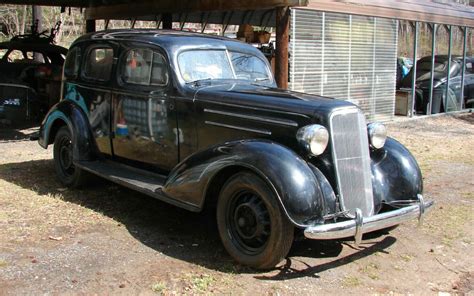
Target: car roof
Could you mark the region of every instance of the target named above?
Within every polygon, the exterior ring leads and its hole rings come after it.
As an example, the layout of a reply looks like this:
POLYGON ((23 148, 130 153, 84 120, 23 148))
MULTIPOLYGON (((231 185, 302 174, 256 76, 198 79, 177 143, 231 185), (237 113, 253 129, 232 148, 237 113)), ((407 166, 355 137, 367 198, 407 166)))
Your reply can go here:
POLYGON ((12 49, 23 50, 28 50, 46 52, 63 54, 66 55, 68 50, 65 48, 57 45, 46 43, 37 42, 15 41, 7 41, 5 42, 0 42, 0 49, 9 49, 14 50, 12 49))
POLYGON ((192 32, 188 31, 168 30, 154 29, 112 29, 108 30, 100 31, 86 34, 78 38, 76 42, 87 40, 96 39, 120 39, 135 40, 137 39, 142 40, 147 39, 154 40, 159 39, 163 40, 179 36, 180 37, 196 38, 197 37, 202 38, 206 38, 216 40, 227 41, 231 41, 233 40, 226 37, 201 33, 192 32))
POLYGON ((244 42, 226 37, 192 32, 173 30, 145 29, 111 29, 113 30, 108 30, 89 33, 78 38, 71 46, 71 48, 83 42, 93 42, 97 40, 115 40, 137 42, 142 42, 159 45, 167 49, 171 52, 185 48, 208 48, 206 49, 215 48, 224 49, 229 48, 236 49, 240 49, 245 52, 252 51, 259 51, 244 42))
MULTIPOLYGON (((435 61, 439 63, 442 63, 447 61, 448 59, 448 55, 435 55, 435 61)), ((425 56, 418 61, 420 62, 431 61, 432 56, 425 56)), ((451 58, 452 60, 461 61, 462 61, 462 56, 456 55, 452 55, 451 58)), ((467 60, 469 60, 469 57, 466 57, 467 60)))

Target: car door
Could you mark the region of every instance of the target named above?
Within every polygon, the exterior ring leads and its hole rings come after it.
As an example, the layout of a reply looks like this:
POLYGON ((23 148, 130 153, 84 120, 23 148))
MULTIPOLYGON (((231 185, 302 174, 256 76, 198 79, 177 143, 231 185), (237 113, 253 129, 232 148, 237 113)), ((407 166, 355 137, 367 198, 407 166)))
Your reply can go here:
POLYGON ((95 43, 91 46, 85 48, 85 54, 81 69, 81 82, 76 84, 67 85, 66 94, 73 94, 88 114, 89 123, 99 150, 104 155, 112 156, 111 143, 111 131, 110 127, 111 121, 111 106, 112 102, 111 91, 111 80, 114 67, 114 58, 117 53, 117 46, 112 43, 95 43))
POLYGON ((178 162, 178 138, 176 115, 173 99, 169 96, 170 90, 170 79, 168 63, 161 49, 132 44, 124 44, 121 51, 117 72, 119 89, 114 92, 113 115, 113 137, 112 141, 114 158, 119 161, 130 165, 164 174, 170 171, 178 162))

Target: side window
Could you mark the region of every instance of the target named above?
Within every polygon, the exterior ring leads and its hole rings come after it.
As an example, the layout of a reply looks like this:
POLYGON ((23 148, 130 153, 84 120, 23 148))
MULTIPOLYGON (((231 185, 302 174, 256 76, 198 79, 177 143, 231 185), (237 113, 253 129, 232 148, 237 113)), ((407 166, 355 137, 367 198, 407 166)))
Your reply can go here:
POLYGON ((70 78, 76 78, 78 74, 80 62, 80 49, 79 47, 75 47, 75 48, 68 52, 68 53, 64 66, 64 73, 65 77, 70 78))
POLYGON ((472 62, 466 62, 466 72, 469 73, 474 73, 473 68, 472 62))
POLYGON ((166 85, 168 82, 168 75, 165 58, 162 55, 149 49, 132 49, 127 52, 123 61, 124 65, 122 65, 122 73, 121 73, 123 81, 130 84, 147 85, 145 86, 156 85, 166 85))
POLYGON ((5 55, 7 53, 8 49, 0 49, 0 59, 2 59, 5 55))
POLYGON ((105 81, 109 80, 113 63, 113 48, 100 48, 96 47, 89 50, 89 51, 85 61, 84 70, 84 75, 86 78, 98 80, 105 81))
POLYGON ((26 58, 24 55, 24 53, 22 51, 14 49, 8 53, 8 61, 11 62, 21 62, 25 60, 26 58))

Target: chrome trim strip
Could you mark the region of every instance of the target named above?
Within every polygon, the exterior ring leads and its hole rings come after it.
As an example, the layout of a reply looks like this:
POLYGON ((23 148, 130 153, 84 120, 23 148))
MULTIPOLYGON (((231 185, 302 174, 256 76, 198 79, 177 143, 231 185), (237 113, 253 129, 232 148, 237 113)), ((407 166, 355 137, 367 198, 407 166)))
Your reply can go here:
POLYGON ((20 84, 8 83, 0 83, 0 86, 12 87, 23 88, 28 89, 36 93, 36 91, 32 88, 28 86, 20 84))
POLYGON ((296 122, 289 120, 282 120, 274 119, 266 117, 260 117, 231 112, 205 108, 203 112, 215 114, 224 115, 240 118, 253 120, 263 122, 282 125, 287 126, 294 127, 298 127, 298 125, 296 122))
POLYGON ((415 219, 423 215, 422 212, 424 212, 435 203, 432 201, 424 202, 422 197, 417 204, 386 212, 368 217, 361 217, 362 222, 357 219, 353 219, 335 223, 310 226, 305 229, 304 232, 305 237, 311 239, 325 240, 336 239, 351 237, 355 237, 356 243, 360 243, 359 238, 362 238, 362 234, 394 226, 410 220, 415 219))
POLYGON ((249 110, 265 111, 270 112, 277 114, 281 114, 290 115, 307 119, 309 119, 312 117, 299 113, 289 112, 276 110, 268 108, 264 108, 245 105, 240 104, 236 104, 223 102, 201 98, 197 98, 199 93, 200 92, 204 89, 208 88, 212 88, 212 86, 207 86, 209 87, 204 87, 199 89, 195 92, 193 101, 197 101, 208 104, 218 105, 232 107, 249 110))
POLYGON ((267 135, 271 135, 271 131, 265 130, 256 129, 243 127, 232 125, 224 124, 216 122, 210 121, 205 121, 205 124, 212 125, 220 127, 228 128, 232 129, 245 131, 250 132, 258 133, 267 135))

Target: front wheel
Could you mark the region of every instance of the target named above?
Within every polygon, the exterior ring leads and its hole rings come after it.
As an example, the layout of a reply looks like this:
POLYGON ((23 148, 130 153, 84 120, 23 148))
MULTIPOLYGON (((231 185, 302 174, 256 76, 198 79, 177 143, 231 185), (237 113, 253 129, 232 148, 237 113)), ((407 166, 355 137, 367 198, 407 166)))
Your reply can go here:
POLYGON ((220 237, 225 248, 234 259, 241 264, 260 269, 267 269, 275 267, 288 253, 292 244, 294 235, 294 228, 280 208, 277 198, 267 184, 258 176, 250 172, 242 172, 234 175, 224 185, 219 195, 217 210, 217 221, 220 237))
POLYGON ((65 126, 60 128, 56 135, 54 143, 54 152, 53 150, 55 168, 59 181, 64 185, 70 187, 80 187, 86 180, 86 172, 79 168, 74 165, 73 160, 73 146, 74 144, 72 140, 71 134, 67 126, 65 126))

